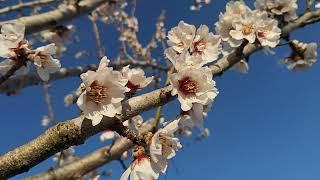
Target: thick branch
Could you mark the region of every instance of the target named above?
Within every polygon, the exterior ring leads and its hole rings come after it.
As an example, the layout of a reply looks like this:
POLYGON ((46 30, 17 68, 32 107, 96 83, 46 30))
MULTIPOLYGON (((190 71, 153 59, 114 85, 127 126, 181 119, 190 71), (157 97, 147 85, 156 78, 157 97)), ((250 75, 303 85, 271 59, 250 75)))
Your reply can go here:
POLYGON ((119 159, 121 157, 122 153, 130 149, 132 145, 130 141, 125 138, 120 138, 122 139, 117 140, 110 150, 110 146, 104 147, 97 150, 84 157, 69 164, 53 169, 51 169, 47 172, 42 173, 32 177, 26 178, 29 180, 51 180, 76 179, 83 176, 88 173, 96 169, 113 160, 119 159))
MULTIPOLYGON (((28 86, 35 85, 37 85, 43 82, 39 76, 38 75, 38 74, 33 73, 31 74, 20 76, 18 76, 11 78, 2 84, 0 86, 0 93, 14 94, 19 90, 28 86)), ((57 72, 53 74, 50 75, 50 81, 58 80, 63 79, 68 77, 79 76, 83 73, 89 70, 96 70, 98 67, 98 65, 94 64, 90 65, 82 66, 67 68, 62 68, 57 72)), ((162 71, 166 71, 168 69, 167 68, 160 65, 158 65, 154 63, 149 63, 142 61, 123 60, 118 63, 111 64, 109 65, 115 68, 115 69, 119 69, 123 67, 124 66, 130 65, 131 67, 152 68, 157 69, 162 71)))
MULTIPOLYGON (((120 159, 122 154, 127 151, 132 147, 132 142, 125 138, 121 138, 115 142, 111 147, 109 146, 96 150, 93 152, 69 164, 59 167, 50 170, 28 178, 26 179, 31 180, 46 180, 67 179, 74 179, 78 177, 81 177, 90 172, 96 169, 113 160, 120 159)), ((151 124, 145 124, 142 130, 142 133, 150 131, 153 128, 151 124)))
POLYGON ((28 34, 37 32, 50 28, 54 27, 72 19, 82 15, 85 15, 92 11, 102 4, 107 2, 111 0, 82 0, 77 4, 73 4, 65 5, 67 4, 60 5, 57 9, 44 13, 36 15, 23 17, 13 20, 2 22, 0 24, 18 22, 22 23, 26 25, 26 33, 28 34))
MULTIPOLYGON (((32 167, 46 159, 52 155, 73 145, 83 144, 86 139, 95 134, 111 127, 115 122, 120 120, 123 121, 141 113, 142 112, 150 109, 150 108, 162 105, 175 98, 171 96, 170 87, 165 87, 137 97, 134 97, 123 103, 123 111, 120 116, 113 118, 104 117, 101 122, 101 123, 96 126, 92 126, 91 121, 81 116, 77 118, 57 124, 51 128, 34 140, 5 154, 0 157, 0 179, 13 176, 26 171, 32 167)), ((242 58, 250 54, 245 54, 239 57, 237 53, 241 52, 243 47, 241 47, 226 58, 220 60, 211 67, 214 77, 220 74, 242 58)), ((287 34, 296 28, 302 26, 292 25, 298 22, 304 23, 300 19, 306 17, 302 16, 296 20, 296 22, 290 23, 284 29, 284 33, 287 34)), ((248 53, 254 52, 258 47, 253 46, 248 53)), ((311 16, 310 18, 315 18, 311 16)))
POLYGON ((58 2, 57 0, 36 0, 36 1, 21 3, 23 4, 19 4, 11 6, 10 6, 0 9, 0 14, 4 14, 9 12, 21 10, 25 8, 33 8, 37 6, 46 5, 51 3, 58 2))

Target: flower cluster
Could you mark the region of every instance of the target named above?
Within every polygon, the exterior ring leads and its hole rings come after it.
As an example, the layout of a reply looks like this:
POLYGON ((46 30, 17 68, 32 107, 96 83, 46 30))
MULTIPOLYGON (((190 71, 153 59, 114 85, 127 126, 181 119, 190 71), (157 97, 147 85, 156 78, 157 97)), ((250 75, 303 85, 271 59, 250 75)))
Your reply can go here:
POLYGON ((158 130, 150 139, 148 144, 149 146, 149 153, 146 152, 145 148, 141 146, 137 146, 133 151, 133 155, 134 159, 130 166, 123 174, 120 179, 122 180, 126 180, 130 177, 131 180, 148 179, 152 180, 158 178, 159 174, 165 174, 168 166, 168 161, 174 157, 176 153, 182 146, 177 138, 173 137, 175 133, 178 129, 179 120, 174 120, 166 125, 164 128, 158 130))
POLYGON ((12 66, 18 63, 24 64, 15 74, 19 75, 28 73, 29 68, 28 66, 29 62, 33 62, 40 77, 44 81, 49 81, 49 75, 59 70, 61 66, 60 61, 52 56, 56 54, 56 48, 55 44, 51 44, 37 48, 38 49, 33 50, 28 43, 24 38, 25 27, 24 24, 16 23, 12 24, 5 24, 1 27, 0 42, 0 56, 7 59, 1 62, 0 63, 0 74, 6 74, 12 66))
POLYGON ((83 81, 82 88, 82 92, 80 96, 77 101, 77 104, 82 111, 85 117, 92 120, 92 124, 95 125, 99 124, 103 116, 113 117, 117 114, 121 114, 122 108, 121 102, 125 97, 125 93, 130 92, 132 93, 147 86, 151 82, 153 77, 146 78, 142 69, 130 69, 129 66, 123 68, 122 72, 116 71, 111 67, 108 67, 110 61, 105 57, 103 57, 100 62, 98 69, 95 71, 89 71, 84 73, 80 76, 83 81))
POLYGON ((258 10, 260 10, 267 11, 272 17, 275 16, 283 16, 284 20, 286 21, 290 21, 296 19, 297 17, 296 11, 298 7, 297 0, 256 0, 255 5, 258 10))
POLYGON ((205 65, 216 60, 220 53, 220 40, 219 36, 213 34, 206 25, 201 25, 197 30, 194 26, 181 21, 178 26, 171 29, 168 33, 168 42, 169 48, 165 50, 166 57, 171 61, 177 72, 172 74, 169 78, 170 83, 172 86, 172 95, 174 96, 178 94, 178 99, 181 104, 181 109, 184 111, 189 111, 194 103, 198 103, 204 105, 206 105, 213 101, 218 93, 215 87, 215 83, 212 78, 212 71, 205 65))
POLYGON ((255 43, 257 40, 262 46, 271 47, 275 47, 279 42, 281 31, 278 25, 278 21, 269 17, 266 11, 255 10, 251 10, 243 1, 232 1, 226 4, 226 12, 220 15, 219 20, 215 25, 216 27, 216 32, 220 35, 224 45, 224 51, 229 52, 234 48, 240 46, 244 39, 251 43, 255 43))
POLYGON ((290 47, 292 48, 292 52, 290 56, 284 59, 283 62, 284 63, 286 64, 288 69, 291 70, 304 70, 312 66, 317 60, 317 44, 315 43, 308 43, 308 44, 300 42, 296 40, 294 40, 290 42, 290 47))

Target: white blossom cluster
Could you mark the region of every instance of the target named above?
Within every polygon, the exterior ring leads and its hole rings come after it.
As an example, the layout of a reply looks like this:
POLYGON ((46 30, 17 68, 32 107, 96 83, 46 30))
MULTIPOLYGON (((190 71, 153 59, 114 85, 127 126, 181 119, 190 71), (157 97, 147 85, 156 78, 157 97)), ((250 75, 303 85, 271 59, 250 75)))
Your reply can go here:
POLYGON ((25 25, 19 23, 7 24, 2 25, 1 29, 0 40, 0 57, 7 58, 0 62, 0 73, 5 74, 17 63, 25 63, 15 74, 20 75, 28 73, 30 61, 35 65, 38 74, 43 81, 48 81, 50 74, 55 72, 59 70, 61 66, 60 61, 52 56, 56 54, 56 45, 52 43, 48 45, 40 47, 32 50, 27 40, 24 39, 25 25))
POLYGON ((290 43, 292 50, 292 52, 289 57, 285 58, 283 61, 284 64, 286 64, 288 69, 291 70, 303 70, 307 69, 313 65, 317 60, 317 44, 315 43, 304 43, 297 41, 299 40, 294 40, 290 43))

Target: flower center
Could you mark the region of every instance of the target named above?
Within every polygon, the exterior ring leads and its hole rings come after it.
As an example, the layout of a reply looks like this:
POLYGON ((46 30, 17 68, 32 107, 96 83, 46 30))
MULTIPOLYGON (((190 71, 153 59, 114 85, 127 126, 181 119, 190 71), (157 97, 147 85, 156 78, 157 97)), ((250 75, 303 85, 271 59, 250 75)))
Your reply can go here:
POLYGON ((246 24, 242 24, 242 34, 247 35, 248 35, 252 33, 254 28, 252 23, 248 23, 246 24))
POLYGON ((129 81, 128 82, 126 86, 129 88, 130 88, 130 89, 129 93, 134 94, 135 94, 137 90, 141 89, 139 85, 136 85, 129 81))
POLYGON ((97 104, 99 104, 103 102, 103 101, 107 96, 107 88, 103 86, 99 85, 97 81, 94 81, 90 86, 91 90, 87 92, 87 96, 89 100, 95 102, 97 104))
POLYGON ((194 52, 197 53, 201 54, 203 50, 204 50, 206 46, 205 47, 205 42, 202 40, 198 40, 200 41, 194 42, 193 47, 194 45, 194 52))
POLYGON ((38 52, 35 56, 40 59, 41 63, 48 63, 49 62, 48 57, 49 56, 41 52, 38 52))
POLYGON ((193 78, 187 76, 182 79, 178 81, 179 85, 179 90, 185 95, 193 95, 197 92, 198 88, 198 83, 192 79, 193 78))

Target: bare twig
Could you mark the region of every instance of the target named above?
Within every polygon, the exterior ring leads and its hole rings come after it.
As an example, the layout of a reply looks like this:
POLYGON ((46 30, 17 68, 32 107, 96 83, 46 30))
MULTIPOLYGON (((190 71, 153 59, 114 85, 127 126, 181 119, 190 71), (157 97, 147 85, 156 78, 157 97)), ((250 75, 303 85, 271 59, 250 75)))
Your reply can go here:
MULTIPOLYGON (((9 95, 15 94, 17 91, 28 86, 35 85, 37 85, 43 82, 37 74, 32 73, 32 74, 25 75, 21 76, 18 76, 11 78, 6 82, 0 85, 0 93, 6 93, 9 95)), ((97 64, 90 64, 92 65, 78 66, 79 67, 62 68, 58 71, 57 72, 50 75, 50 81, 52 81, 62 79, 69 77, 78 76, 83 73, 89 70, 95 70, 99 67, 98 66, 97 64)), ((151 68, 157 69, 162 71, 166 71, 167 69, 168 68, 162 66, 155 63, 150 63, 142 61, 130 60, 123 60, 119 62, 118 63, 110 64, 110 66, 116 68, 114 69, 119 69, 123 67, 124 66, 131 65, 132 67, 151 68)))
POLYGON ((103 58, 101 57, 105 56, 104 48, 103 47, 101 43, 101 40, 98 27, 97 24, 97 15, 95 14, 93 14, 89 16, 90 21, 91 20, 93 27, 93 29, 95 36, 96 41, 96 45, 98 49, 99 54, 99 58, 103 58))

